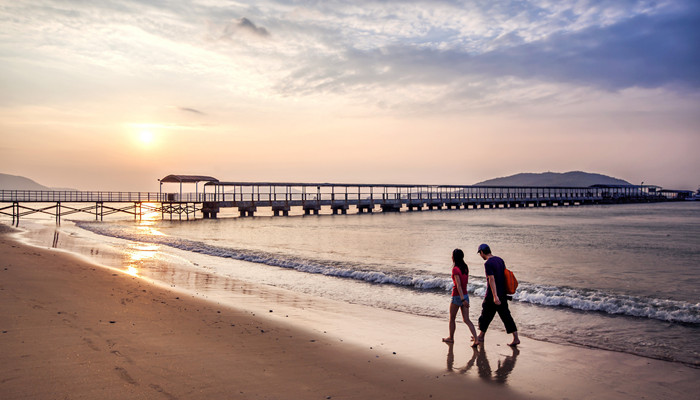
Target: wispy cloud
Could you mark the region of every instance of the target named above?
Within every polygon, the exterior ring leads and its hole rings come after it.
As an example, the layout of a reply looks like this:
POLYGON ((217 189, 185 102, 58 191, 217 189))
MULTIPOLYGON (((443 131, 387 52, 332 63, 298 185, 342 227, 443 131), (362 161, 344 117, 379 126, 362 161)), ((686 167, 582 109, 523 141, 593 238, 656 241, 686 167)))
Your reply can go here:
MULTIPOLYGON (((691 2, 677 2, 667 6, 655 8, 645 2, 558 2, 548 9, 546 2, 532 2, 529 8, 506 2, 514 8, 492 6, 460 13, 477 17, 470 30, 459 29, 454 16, 434 21, 423 30, 394 31, 393 35, 385 33, 376 46, 356 46, 363 41, 360 30, 349 34, 359 37, 326 54, 317 53, 301 59, 300 65, 277 86, 284 92, 349 91, 365 85, 400 86, 410 83, 450 86, 469 79, 477 84, 485 79, 506 79, 515 78, 555 83, 590 86, 605 90, 617 90, 635 87, 655 88, 670 85, 698 88, 700 84, 700 8, 691 2), (486 21, 503 21, 494 28, 487 27, 486 21)), ((384 18, 401 18, 398 13, 384 18)), ((407 25, 418 20, 406 20, 407 25)))
POLYGON ((187 113, 205 116, 207 114, 199 110, 193 108, 185 107, 179 107, 179 110, 184 112, 187 113))
POLYGON ((261 26, 257 26, 247 18, 243 17, 228 23, 223 27, 223 31, 220 38, 223 39, 231 39, 239 35, 251 36, 261 38, 266 38, 270 36, 270 34, 267 29, 261 26))
POLYGON ((94 77, 95 82, 107 70, 124 80, 162 80, 200 77, 198 85, 217 85, 228 90, 263 96, 299 97, 328 95, 373 98, 386 104, 390 102, 407 104, 446 99, 477 107, 491 104, 485 87, 519 91, 522 85, 559 85, 568 93, 572 87, 588 87, 609 92, 638 87, 696 90, 700 87, 700 6, 693 0, 659 1, 648 0, 494 1, 367 1, 261 1, 251 5, 198 0, 186 4, 156 1, 106 1, 93 4, 75 0, 59 3, 37 0, 10 5, 0 16, 6 34, 0 44, 0 58, 15 62, 24 56, 35 66, 38 59, 44 60, 40 68, 50 69, 52 65, 69 70, 79 70, 76 64, 104 69, 80 74, 94 77), (241 46, 223 46, 206 39, 213 38, 239 42, 241 46), (404 96, 410 88, 435 95, 404 96))

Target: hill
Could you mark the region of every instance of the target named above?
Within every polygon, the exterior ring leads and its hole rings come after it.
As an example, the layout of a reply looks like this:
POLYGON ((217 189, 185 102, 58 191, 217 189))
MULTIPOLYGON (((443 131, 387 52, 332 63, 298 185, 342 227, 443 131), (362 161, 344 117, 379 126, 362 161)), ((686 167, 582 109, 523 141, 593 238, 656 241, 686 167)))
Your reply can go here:
POLYGON ((477 186, 522 186, 543 187, 547 186, 584 187, 595 185, 631 185, 629 182, 619 179, 600 174, 581 172, 583 171, 570 171, 572 172, 560 173, 549 172, 543 173, 521 173, 506 177, 502 177, 488 180, 474 184, 477 186))
POLYGON ((5 190, 54 190, 50 188, 42 185, 28 178, 24 177, 0 173, 0 189, 5 190))

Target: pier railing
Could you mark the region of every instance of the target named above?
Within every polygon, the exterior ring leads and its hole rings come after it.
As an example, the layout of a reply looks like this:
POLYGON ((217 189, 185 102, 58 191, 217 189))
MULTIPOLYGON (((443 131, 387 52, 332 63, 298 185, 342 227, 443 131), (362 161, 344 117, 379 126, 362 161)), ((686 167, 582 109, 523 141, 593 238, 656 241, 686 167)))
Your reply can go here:
POLYGON ((427 201, 466 201, 537 200, 568 199, 572 200, 630 198, 655 198, 642 186, 602 187, 498 187, 476 186, 424 185, 377 185, 310 183, 224 183, 208 183, 201 193, 144 192, 76 191, 0 190, 0 202, 114 202, 118 203, 143 202, 249 202, 303 202, 316 201, 327 203, 341 201, 356 202, 361 200, 384 201, 395 200, 404 202, 427 201))
POLYGON ((393 185, 355 184, 243 182, 211 182, 204 185, 201 192, 190 193, 156 192, 55 191, 11 190, 0 190, 0 203, 12 203, 6 206, 0 205, 0 215, 11 215, 15 224, 21 217, 35 213, 54 214, 58 222, 62 216, 78 213, 90 213, 100 220, 105 215, 116 213, 127 213, 139 218, 146 212, 154 212, 188 218, 200 211, 205 218, 215 218, 222 208, 237 208, 242 216, 253 216, 258 207, 270 207, 275 215, 287 215, 292 207, 302 207, 305 213, 318 214, 322 207, 329 207, 335 213, 346 213, 350 206, 356 207, 359 212, 372 212, 376 205, 383 211, 391 211, 454 208, 506 208, 574 205, 666 200, 650 190, 653 186, 531 187, 460 186, 452 185, 393 185), (31 206, 25 203, 44 203, 53 204, 31 206))
POLYGON ((434 185, 378 185, 311 183, 300 184, 282 183, 249 183, 218 182, 205 184, 204 201, 211 202, 268 201, 318 201, 322 202, 343 201, 356 201, 364 199, 383 200, 419 201, 424 200, 448 201, 453 200, 461 201, 476 200, 491 201, 529 199, 537 200, 566 199, 591 199, 649 197, 649 192, 643 186, 601 187, 505 187, 434 185))
POLYGON ((186 193, 182 195, 173 193, 143 192, 120 192, 98 191, 45 191, 23 190, 0 190, 0 202, 73 202, 77 203, 84 202, 109 202, 113 203, 154 202, 165 202, 169 201, 186 202, 202 202, 202 195, 194 193, 186 193))

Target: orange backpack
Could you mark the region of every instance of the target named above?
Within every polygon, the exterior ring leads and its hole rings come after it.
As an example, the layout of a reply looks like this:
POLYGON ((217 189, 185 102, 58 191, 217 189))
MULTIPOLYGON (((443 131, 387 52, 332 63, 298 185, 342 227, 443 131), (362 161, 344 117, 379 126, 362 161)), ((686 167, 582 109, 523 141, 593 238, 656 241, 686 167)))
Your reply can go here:
POLYGON ((510 295, 514 294, 518 286, 518 282, 513 273, 513 272, 506 268, 504 270, 505 279, 506 293, 510 295))

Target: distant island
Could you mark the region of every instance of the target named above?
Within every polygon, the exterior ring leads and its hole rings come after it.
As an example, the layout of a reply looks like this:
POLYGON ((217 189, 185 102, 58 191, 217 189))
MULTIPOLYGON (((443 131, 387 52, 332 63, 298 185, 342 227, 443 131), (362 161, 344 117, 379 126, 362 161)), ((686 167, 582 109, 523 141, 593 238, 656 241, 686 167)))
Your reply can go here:
POLYGON ((612 186, 627 185, 632 185, 629 182, 619 179, 600 174, 577 171, 562 173, 549 172, 541 173, 521 173, 506 177, 501 177, 480 182, 475 184, 475 186, 516 186, 539 187, 586 187, 596 185, 608 185, 612 186))
POLYGON ((42 185, 30 179, 25 177, 6 174, 0 173, 0 189, 9 190, 53 190, 50 188, 42 185))
POLYGON ((0 190, 35 190, 50 191, 54 190, 69 191, 73 191, 76 189, 58 188, 53 188, 42 185, 38 183, 31 179, 25 177, 12 175, 8 174, 0 173, 0 190))

